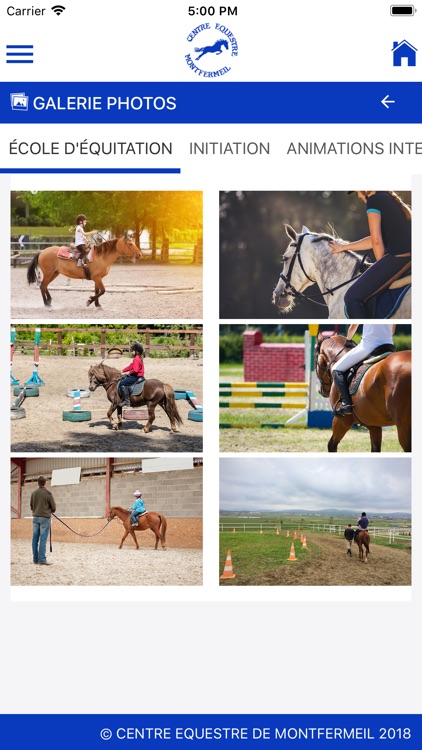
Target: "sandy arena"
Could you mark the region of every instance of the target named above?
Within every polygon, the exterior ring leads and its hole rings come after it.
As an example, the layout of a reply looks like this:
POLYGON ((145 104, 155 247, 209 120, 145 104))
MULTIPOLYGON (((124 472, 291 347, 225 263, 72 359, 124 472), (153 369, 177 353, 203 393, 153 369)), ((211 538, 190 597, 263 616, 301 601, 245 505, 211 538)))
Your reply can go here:
MULTIPOLYGON (((100 387, 87 398, 81 399, 82 409, 92 412, 92 421, 78 422, 63 421, 62 411, 73 411, 73 400, 67 396, 67 389, 88 388, 88 368, 100 362, 100 357, 40 356, 39 375, 47 385, 39 387, 39 397, 28 397, 23 404, 26 411, 26 418, 11 421, 11 450, 18 453, 27 452, 164 452, 202 452, 202 422, 188 420, 188 413, 193 407, 185 400, 176 400, 183 422, 176 433, 171 433, 169 420, 161 407, 157 406, 155 422, 147 435, 141 429, 145 422, 123 420, 123 429, 118 432, 111 429, 106 414, 110 405, 104 389, 100 387)), ((175 389, 185 389, 193 392, 202 405, 203 390, 202 381, 203 369, 201 360, 174 358, 146 358, 145 363, 146 377, 157 378, 169 384, 175 389)), ((22 385, 31 377, 33 366, 31 357, 16 352, 13 363, 13 375, 22 385)), ((109 360, 107 364, 120 370, 130 362, 129 358, 123 357, 118 360, 109 360)))
POLYGON ((11 268, 11 319, 53 320, 74 318, 83 320, 124 319, 144 320, 163 319, 199 320, 203 318, 202 307, 203 300, 202 289, 202 265, 142 265, 142 261, 137 266, 129 264, 112 266, 108 275, 104 279, 106 292, 101 298, 101 308, 95 308, 94 303, 87 307, 86 302, 93 292, 94 288, 93 282, 72 279, 68 285, 68 279, 61 275, 48 287, 52 298, 52 307, 44 308, 40 291, 35 285, 28 286, 26 276, 27 266, 11 268))
MULTIPOLYGON (((11 561, 11 586, 44 586, 48 585, 95 586, 194 586, 202 584, 202 521, 198 519, 168 519, 166 550, 154 550, 155 537, 149 530, 137 534, 140 551, 136 550, 133 540, 128 537, 121 550, 117 549, 124 531, 120 521, 113 520, 99 536, 88 539, 76 536, 53 518, 52 527, 53 550, 51 554, 47 543, 47 559, 54 564, 50 566, 35 566, 32 561, 31 545, 32 519, 12 520, 11 561)), ((65 522, 78 533, 93 534, 104 526, 105 519, 66 519, 65 522)))

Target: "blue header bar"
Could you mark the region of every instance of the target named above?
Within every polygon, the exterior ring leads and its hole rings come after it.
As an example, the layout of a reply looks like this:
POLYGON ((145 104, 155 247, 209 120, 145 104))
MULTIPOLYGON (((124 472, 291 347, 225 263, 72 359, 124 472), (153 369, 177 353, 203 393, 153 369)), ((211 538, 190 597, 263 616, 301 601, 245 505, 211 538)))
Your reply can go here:
POLYGON ((0 122, 17 124, 30 123, 142 123, 155 124, 168 123, 212 124, 269 123, 380 123, 408 123, 420 124, 422 120, 422 83, 416 82, 403 83, 379 82, 290 83, 282 82, 254 83, 217 81, 213 82, 171 83, 122 83, 110 82, 72 83, 42 82, 0 83, 0 122))
POLYGON ((236 748, 246 750, 281 750, 285 748, 355 748, 420 750, 422 743, 422 719, 420 715, 363 715, 344 714, 304 715, 249 714, 241 715, 191 715, 116 715, 54 715, 5 715, 0 717, 0 734, 4 748, 42 750, 48 747, 59 747, 63 750, 86 750, 143 747, 172 750, 194 750, 205 747, 236 748))

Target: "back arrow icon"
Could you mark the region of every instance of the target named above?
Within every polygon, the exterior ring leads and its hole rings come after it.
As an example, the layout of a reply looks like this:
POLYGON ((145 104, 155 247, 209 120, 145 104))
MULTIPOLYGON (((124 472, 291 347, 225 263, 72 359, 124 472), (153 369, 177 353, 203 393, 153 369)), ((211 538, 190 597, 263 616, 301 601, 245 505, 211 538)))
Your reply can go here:
POLYGON ((389 100, 388 97, 390 95, 386 95, 382 101, 381 99, 381 103, 388 109, 389 108, 389 104, 391 104, 395 103, 395 100, 389 100))

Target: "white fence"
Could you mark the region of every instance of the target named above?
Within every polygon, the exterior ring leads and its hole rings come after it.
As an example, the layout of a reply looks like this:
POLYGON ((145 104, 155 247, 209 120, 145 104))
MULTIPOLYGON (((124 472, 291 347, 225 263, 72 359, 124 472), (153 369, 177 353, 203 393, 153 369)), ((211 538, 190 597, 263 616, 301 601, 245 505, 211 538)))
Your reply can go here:
MULTIPOLYGON (((318 533, 329 533, 343 536, 347 524, 342 525, 336 524, 328 524, 302 523, 297 525, 291 524, 282 524, 278 521, 274 520, 274 522, 262 523, 263 522, 247 523, 239 521, 225 522, 220 522, 219 527, 220 533, 224 532, 229 533, 234 531, 237 533, 268 533, 273 534, 277 531, 281 534, 285 534, 288 530, 290 534, 303 532, 318 533)), ((389 543, 411 541, 411 525, 406 526, 380 526, 376 527, 372 526, 368 529, 372 539, 379 538, 388 539, 389 543)))

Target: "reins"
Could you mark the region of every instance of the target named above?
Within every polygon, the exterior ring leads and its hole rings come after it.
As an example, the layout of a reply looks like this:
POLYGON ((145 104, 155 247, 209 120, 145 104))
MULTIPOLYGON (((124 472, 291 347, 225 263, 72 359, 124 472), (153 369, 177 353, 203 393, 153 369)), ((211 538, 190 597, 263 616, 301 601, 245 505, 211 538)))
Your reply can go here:
POLYGON ((365 253, 362 259, 357 259, 355 268, 356 273, 349 279, 341 283, 334 287, 329 288, 325 291, 321 291, 315 295, 307 295, 300 292, 291 284, 291 278, 295 261, 298 260, 301 269, 305 276, 313 285, 317 282, 306 273, 300 253, 301 246, 305 236, 312 235, 311 231, 299 235, 297 243, 291 243, 290 247, 294 247, 295 251, 290 261, 289 267, 286 275, 281 271, 280 278, 285 282, 285 290, 289 291, 293 297, 310 301, 320 306, 326 306, 326 304, 317 301, 315 297, 329 295, 333 296, 334 292, 355 280, 361 276, 363 272, 363 267, 365 263, 368 253, 365 253))

